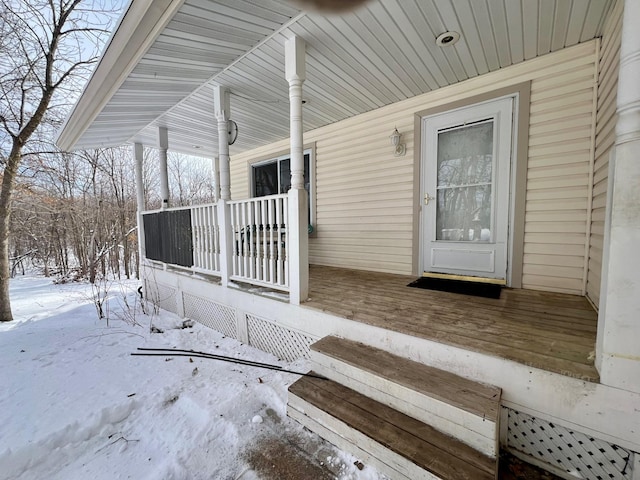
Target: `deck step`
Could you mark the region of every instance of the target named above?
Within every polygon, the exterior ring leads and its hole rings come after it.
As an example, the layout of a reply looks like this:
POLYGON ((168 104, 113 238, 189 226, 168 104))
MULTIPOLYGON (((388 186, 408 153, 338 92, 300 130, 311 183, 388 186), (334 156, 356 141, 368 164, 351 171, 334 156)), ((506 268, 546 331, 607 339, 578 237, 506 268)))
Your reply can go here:
POLYGON ((499 408, 501 393, 500 388, 472 381, 451 373, 431 367, 358 342, 329 336, 311 345, 311 357, 314 370, 326 377, 413 418, 461 441, 491 458, 496 458, 499 451, 499 408))
POLYGON ((331 380, 303 377, 289 387, 288 415, 340 448, 349 451, 392 479, 413 480, 425 479, 458 480, 488 480, 496 478, 497 460, 481 453, 464 443, 394 409, 331 380))

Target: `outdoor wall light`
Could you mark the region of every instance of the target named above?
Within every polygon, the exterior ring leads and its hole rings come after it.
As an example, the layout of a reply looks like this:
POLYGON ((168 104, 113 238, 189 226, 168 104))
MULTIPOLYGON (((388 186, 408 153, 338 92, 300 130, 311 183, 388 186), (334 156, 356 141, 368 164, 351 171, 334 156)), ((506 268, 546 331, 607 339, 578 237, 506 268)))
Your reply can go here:
POLYGON ((394 146, 394 156, 403 156, 406 151, 406 146, 404 143, 400 143, 401 141, 401 133, 395 128, 391 136, 389 137, 392 145, 394 146))

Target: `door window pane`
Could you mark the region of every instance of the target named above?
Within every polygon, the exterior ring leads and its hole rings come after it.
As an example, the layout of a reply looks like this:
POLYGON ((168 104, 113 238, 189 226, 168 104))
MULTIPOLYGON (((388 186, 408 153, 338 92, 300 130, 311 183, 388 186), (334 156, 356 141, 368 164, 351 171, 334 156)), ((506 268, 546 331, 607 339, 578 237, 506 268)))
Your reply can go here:
POLYGON ((310 193, 310 181, 311 183, 310 174, 310 155, 305 153, 304 158, 304 186, 308 193, 309 191, 310 193))
POLYGON ((480 241, 487 242, 491 240, 491 184, 482 186, 460 187, 438 189, 437 199, 436 239, 448 241, 480 241))
POLYGON ((276 162, 266 164, 257 166, 254 167, 255 197, 277 194, 278 192, 278 166, 276 162))
POLYGON ((489 122, 438 133, 438 187, 461 186, 474 184, 491 183, 493 154, 493 122, 489 122))
POLYGON ((284 159, 279 162, 280 166, 280 189, 279 193, 286 193, 290 190, 291 186, 291 176, 290 163, 290 159, 284 159))
MULTIPOLYGON (((262 196, 275 194, 286 193, 291 189, 291 180, 290 159, 286 158, 253 167, 254 183, 254 188, 255 196, 262 196)), ((310 154, 304 154, 304 189, 310 192, 311 181, 310 172, 310 154)))
MULTIPOLYGON (((279 158, 267 163, 253 166, 253 179, 254 183, 253 187, 254 195, 257 197, 269 195, 287 193, 291 187, 291 179, 290 158, 279 158)), ((308 208, 308 218, 312 220, 311 212, 312 208, 311 201, 311 185, 310 154, 305 152, 303 159, 304 159, 304 187, 309 195, 308 208)))
MULTIPOLYGON (((280 193, 287 193, 291 187, 291 180, 290 159, 286 159, 280 160, 280 193)), ((304 154, 304 187, 309 193, 310 189, 310 170, 309 166, 310 158, 309 154, 304 154)))
POLYGON ((492 176, 493 154, 493 120, 447 131, 438 133, 436 239, 447 241, 490 241, 492 225, 492 176))

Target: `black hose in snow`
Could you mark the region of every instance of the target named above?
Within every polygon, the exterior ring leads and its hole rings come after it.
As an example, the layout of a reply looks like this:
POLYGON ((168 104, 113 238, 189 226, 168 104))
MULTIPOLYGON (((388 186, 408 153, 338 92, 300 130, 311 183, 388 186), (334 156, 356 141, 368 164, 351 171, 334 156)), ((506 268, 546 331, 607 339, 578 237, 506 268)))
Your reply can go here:
POLYGON ((202 358, 222 361, 260 368, 268 369, 303 376, 321 379, 327 378, 317 374, 300 372, 288 370, 276 365, 269 364, 219 355, 190 350, 173 349, 146 348, 138 347, 139 352, 130 353, 134 356, 181 356, 202 358))

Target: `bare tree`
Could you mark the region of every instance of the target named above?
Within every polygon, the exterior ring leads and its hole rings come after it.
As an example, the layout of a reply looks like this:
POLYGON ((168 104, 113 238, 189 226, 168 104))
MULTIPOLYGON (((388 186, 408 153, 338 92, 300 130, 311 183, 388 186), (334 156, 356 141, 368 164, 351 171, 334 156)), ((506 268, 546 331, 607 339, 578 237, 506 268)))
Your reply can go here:
MULTIPOLYGON (((99 283, 109 277, 139 277, 139 250, 135 248, 138 240, 136 221, 136 191, 130 180, 135 175, 130 148, 122 147, 65 153, 53 151, 24 156, 21 165, 13 196, 9 243, 11 270, 12 275, 25 271, 25 266, 38 268, 46 276, 54 276, 57 283, 87 280, 92 283, 99 283)), ((194 205, 213 201, 213 186, 211 180, 211 163, 206 159, 181 155, 169 155, 170 187, 175 205, 194 205)), ((149 203, 159 206, 159 196, 153 192, 158 189, 158 162, 153 149, 145 149, 143 170, 149 203)))
POLYGON ((0 127, 0 163, 2 182, 0 189, 0 322, 13 320, 8 292, 10 273, 9 250, 9 234, 12 199, 22 159, 26 155, 35 155, 42 150, 41 140, 56 127, 56 119, 60 118, 62 108, 79 92, 79 81, 88 77, 91 66, 97 61, 97 54, 115 11, 93 1, 89 10, 85 7, 87 3, 80 0, 0 0, 0 127))
POLYGON ((133 269, 138 273, 136 218, 136 193, 129 179, 134 175, 134 166, 130 159, 130 151, 124 147, 67 153, 41 154, 34 158, 25 157, 21 174, 14 191, 9 249, 11 253, 12 272, 14 273, 27 262, 32 266, 41 269, 45 276, 54 275, 57 282, 89 280, 92 284, 108 273, 119 279, 122 273, 127 278, 131 278, 133 269))
POLYGON ((175 152, 170 152, 168 158, 169 182, 173 206, 185 206, 208 203, 214 201, 214 188, 212 176, 212 169, 211 160, 204 158, 191 156, 175 152))

